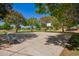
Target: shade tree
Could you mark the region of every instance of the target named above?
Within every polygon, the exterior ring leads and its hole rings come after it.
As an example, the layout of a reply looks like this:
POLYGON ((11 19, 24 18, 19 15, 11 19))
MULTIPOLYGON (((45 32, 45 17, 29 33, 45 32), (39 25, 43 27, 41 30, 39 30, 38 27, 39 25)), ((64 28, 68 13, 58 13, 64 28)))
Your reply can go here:
MULTIPOLYGON (((59 21, 61 25, 61 28, 62 28, 62 32, 64 32, 64 25, 65 25, 65 23, 68 24, 65 22, 65 20, 68 21, 70 20, 71 23, 71 20, 72 20, 77 23, 78 20, 79 19, 79 12, 78 11, 79 11, 79 8, 78 8, 79 7, 79 4, 73 4, 71 3, 71 4, 68 4, 68 3, 51 3, 49 4, 49 3, 40 3, 38 4, 39 3, 35 4, 36 7, 37 7, 36 13, 38 13, 38 14, 49 14, 50 16, 55 16, 59 21), (72 19, 70 20, 70 19, 72 19)), ((74 24, 74 23, 73 24, 74 24)))

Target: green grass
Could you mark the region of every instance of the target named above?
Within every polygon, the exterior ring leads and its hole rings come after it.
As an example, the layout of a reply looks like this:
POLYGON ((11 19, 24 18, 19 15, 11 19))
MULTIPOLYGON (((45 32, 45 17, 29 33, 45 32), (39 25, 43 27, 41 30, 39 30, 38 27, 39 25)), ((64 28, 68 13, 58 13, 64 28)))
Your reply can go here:
POLYGON ((5 32, 0 32, 0 35, 5 34, 7 33, 5 32))

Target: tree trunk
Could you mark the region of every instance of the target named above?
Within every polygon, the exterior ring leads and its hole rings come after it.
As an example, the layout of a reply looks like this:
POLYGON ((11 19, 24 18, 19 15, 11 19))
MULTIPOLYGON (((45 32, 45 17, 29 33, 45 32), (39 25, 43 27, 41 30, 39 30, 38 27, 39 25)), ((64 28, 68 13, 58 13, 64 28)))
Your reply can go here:
POLYGON ((20 25, 16 25, 16 32, 18 32, 19 26, 20 25))
POLYGON ((62 32, 64 32, 64 23, 61 24, 62 32))
POLYGON ((16 26, 16 34, 18 32, 18 28, 16 26))

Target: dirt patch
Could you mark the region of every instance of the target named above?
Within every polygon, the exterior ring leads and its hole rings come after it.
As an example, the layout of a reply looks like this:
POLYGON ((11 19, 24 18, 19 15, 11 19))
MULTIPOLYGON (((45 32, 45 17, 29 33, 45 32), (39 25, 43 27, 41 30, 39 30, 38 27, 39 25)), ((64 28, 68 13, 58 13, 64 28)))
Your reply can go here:
POLYGON ((66 48, 65 48, 61 54, 60 56, 79 56, 79 50, 70 50, 66 48))

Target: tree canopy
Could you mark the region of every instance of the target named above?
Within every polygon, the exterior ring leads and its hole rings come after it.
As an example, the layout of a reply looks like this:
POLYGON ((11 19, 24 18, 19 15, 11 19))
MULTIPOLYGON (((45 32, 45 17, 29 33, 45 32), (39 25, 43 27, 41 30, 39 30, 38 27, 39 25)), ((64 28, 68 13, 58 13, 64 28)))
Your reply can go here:
POLYGON ((65 20, 67 21, 71 20, 69 21, 75 20, 73 21, 78 21, 79 17, 79 4, 75 4, 69 3, 71 4, 67 3, 49 3, 51 4, 47 3, 42 3, 38 4, 35 4, 37 8, 36 13, 41 14, 49 14, 51 16, 55 16, 59 21, 61 23, 62 31, 64 31, 65 20))
POLYGON ((11 24, 14 24, 16 27, 16 33, 17 31, 17 30, 20 26, 21 25, 24 23, 24 19, 26 19, 22 16, 23 15, 14 10, 10 10, 9 13, 9 15, 8 13, 4 19, 4 22, 11 24))
POLYGON ((3 19, 6 15, 7 14, 10 12, 8 11, 12 9, 12 4, 10 3, 0 3, 0 18, 3 19))

